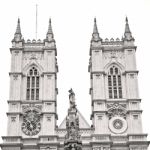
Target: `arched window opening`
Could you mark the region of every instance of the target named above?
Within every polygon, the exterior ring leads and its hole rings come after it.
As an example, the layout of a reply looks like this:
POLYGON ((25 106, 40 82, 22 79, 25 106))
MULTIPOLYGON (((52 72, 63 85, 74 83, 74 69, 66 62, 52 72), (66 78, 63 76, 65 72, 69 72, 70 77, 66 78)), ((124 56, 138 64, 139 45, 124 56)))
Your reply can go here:
POLYGON ((27 84, 26 95, 26 99, 29 100, 39 100, 39 81, 40 83, 39 78, 39 74, 36 68, 34 67, 32 67, 29 71, 29 72, 27 76, 27 84))
POLYGON ((121 75, 120 71, 117 67, 113 66, 109 69, 108 76, 108 88, 109 98, 112 99, 122 98, 122 90, 121 75))

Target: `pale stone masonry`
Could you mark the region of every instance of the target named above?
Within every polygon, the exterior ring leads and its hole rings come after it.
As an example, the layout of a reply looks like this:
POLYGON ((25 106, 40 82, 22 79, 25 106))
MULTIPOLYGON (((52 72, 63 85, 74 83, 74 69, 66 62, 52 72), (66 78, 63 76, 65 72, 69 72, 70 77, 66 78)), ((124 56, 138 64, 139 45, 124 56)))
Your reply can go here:
POLYGON ((10 96, 8 102, 9 110, 7 113, 8 121, 7 136, 2 136, 3 142, 1 145, 2 150, 67 150, 71 149, 86 150, 148 150, 149 141, 147 141, 147 134, 143 133, 142 128, 142 111, 140 108, 140 104, 141 100, 139 96, 138 85, 138 71, 136 67, 136 47, 134 44, 134 39, 129 27, 128 19, 126 17, 126 21, 124 35, 121 40, 118 37, 115 41, 113 38, 109 40, 107 39, 103 40, 99 34, 97 26, 96 19, 94 19, 94 27, 91 41, 90 52, 90 57, 88 69, 90 75, 91 85, 90 90, 92 111, 91 112, 91 127, 87 122, 77 108, 75 101, 75 94, 72 89, 69 92, 70 107, 67 116, 58 128, 57 121, 58 117, 57 112, 57 96, 58 92, 57 85, 57 75, 58 71, 57 58, 57 51, 50 19, 49 22, 48 31, 44 40, 29 40, 25 41, 22 37, 20 25, 20 21, 18 18, 17 28, 12 41, 12 48, 10 48, 11 56, 10 87, 10 96))

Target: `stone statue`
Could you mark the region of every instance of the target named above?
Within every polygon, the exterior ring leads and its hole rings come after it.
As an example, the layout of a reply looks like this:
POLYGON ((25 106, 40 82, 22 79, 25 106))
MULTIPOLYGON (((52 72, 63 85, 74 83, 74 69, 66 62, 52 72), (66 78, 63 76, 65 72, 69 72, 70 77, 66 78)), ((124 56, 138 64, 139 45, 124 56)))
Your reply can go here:
POLYGON ((73 90, 72 91, 72 87, 69 91, 70 94, 69 94, 70 108, 71 109, 75 108, 76 107, 75 102, 75 94, 73 90))
POLYGON ((71 88, 69 91, 69 96, 70 108, 68 110, 68 114, 66 118, 66 124, 67 134, 65 136, 64 146, 64 150, 82 150, 82 141, 80 140, 79 129, 79 117, 77 113, 77 109, 75 103, 75 94, 71 88))

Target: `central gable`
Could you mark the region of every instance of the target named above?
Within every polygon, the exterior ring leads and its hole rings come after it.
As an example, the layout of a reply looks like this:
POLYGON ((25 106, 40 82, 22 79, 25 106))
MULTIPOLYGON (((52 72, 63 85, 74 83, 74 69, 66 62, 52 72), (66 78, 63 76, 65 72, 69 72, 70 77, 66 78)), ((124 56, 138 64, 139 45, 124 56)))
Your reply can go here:
MULTIPOLYGON (((77 114, 79 118, 79 128, 81 129, 86 128, 90 128, 90 126, 83 116, 79 111, 80 110, 77 110, 77 114)), ((66 116, 65 118, 62 122, 59 127, 59 129, 66 129, 66 116)))

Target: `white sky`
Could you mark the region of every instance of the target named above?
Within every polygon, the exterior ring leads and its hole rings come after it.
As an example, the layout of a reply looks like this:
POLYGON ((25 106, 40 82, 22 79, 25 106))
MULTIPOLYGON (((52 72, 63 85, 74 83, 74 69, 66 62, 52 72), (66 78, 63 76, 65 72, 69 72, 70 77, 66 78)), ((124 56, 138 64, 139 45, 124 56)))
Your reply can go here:
POLYGON ((8 109, 7 105, 7 101, 9 97, 9 77, 8 73, 10 70, 10 54, 9 49, 11 46, 11 41, 16 30, 17 18, 20 17, 22 34, 25 40, 35 38, 35 5, 38 4, 38 38, 43 39, 45 38, 48 26, 49 16, 52 20, 52 26, 57 46, 59 71, 58 76, 58 87, 59 91, 58 100, 58 114, 59 118, 58 125, 62 121, 67 113, 68 105, 68 91, 71 87, 75 90, 77 107, 91 125, 90 119, 91 109, 91 101, 89 93, 90 83, 90 75, 88 71, 90 41, 93 29, 93 21, 95 16, 97 19, 97 23, 100 35, 103 39, 108 38, 121 38, 124 32, 125 21, 125 17, 128 16, 130 28, 138 46, 137 51, 137 67, 139 71, 139 86, 140 96, 142 99, 141 107, 143 110, 143 127, 145 132, 150 134, 150 123, 149 119, 150 109, 150 95, 149 97, 150 71, 149 69, 150 61, 150 1, 148 0, 42 0, 7 0, 3 1, 1 0, 0 7, 0 17, 1 21, 0 26, 0 43, 1 47, 0 64, 1 71, 0 78, 0 117, 1 121, 0 126, 0 135, 6 135, 7 123, 7 118, 6 113, 8 109))

